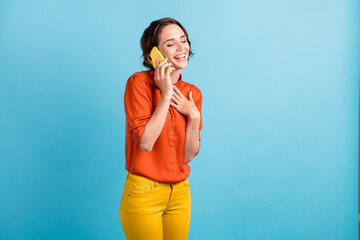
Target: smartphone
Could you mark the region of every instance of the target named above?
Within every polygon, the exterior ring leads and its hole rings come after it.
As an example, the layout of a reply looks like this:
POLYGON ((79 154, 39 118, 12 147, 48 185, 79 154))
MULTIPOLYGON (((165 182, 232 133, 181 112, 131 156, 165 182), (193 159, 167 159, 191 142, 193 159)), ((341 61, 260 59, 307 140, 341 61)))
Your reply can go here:
MULTIPOLYGON (((163 55, 155 45, 152 49, 148 58, 155 70, 156 64, 156 59, 159 59, 159 63, 165 59, 165 57, 163 55)), ((168 68, 171 66, 166 67, 168 68)), ((172 70, 171 71, 172 73, 172 70)))

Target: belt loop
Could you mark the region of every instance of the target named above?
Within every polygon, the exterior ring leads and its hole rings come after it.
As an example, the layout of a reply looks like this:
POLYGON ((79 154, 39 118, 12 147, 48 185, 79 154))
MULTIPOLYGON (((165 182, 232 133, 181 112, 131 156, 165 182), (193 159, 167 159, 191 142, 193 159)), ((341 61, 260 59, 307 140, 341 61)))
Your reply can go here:
POLYGON ((158 183, 159 182, 155 181, 155 189, 157 187, 158 183))
POLYGON ((130 178, 129 177, 129 173, 127 173, 127 175, 126 179, 130 178))

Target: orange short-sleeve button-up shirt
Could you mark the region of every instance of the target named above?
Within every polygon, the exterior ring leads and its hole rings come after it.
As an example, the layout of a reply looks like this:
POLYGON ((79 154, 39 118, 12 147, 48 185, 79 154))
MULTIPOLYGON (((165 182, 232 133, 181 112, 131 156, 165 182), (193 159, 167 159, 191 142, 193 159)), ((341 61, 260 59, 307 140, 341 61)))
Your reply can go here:
MULTIPOLYGON (((154 79, 154 71, 148 70, 134 73, 127 81, 124 97, 124 104, 126 116, 125 151, 126 164, 125 165, 126 170, 133 174, 147 177, 160 182, 171 183, 183 181, 187 178, 190 172, 190 165, 183 163, 186 127, 187 118, 175 109, 174 107, 170 106, 163 129, 150 152, 146 152, 140 148, 139 143, 144 131, 145 126, 155 110, 160 100, 161 95, 161 91, 154 79)), ((194 101, 201 115, 202 96, 201 91, 193 85, 182 80, 182 74, 179 79, 174 85, 181 91, 184 96, 188 98, 190 91, 192 91, 194 101)), ((200 131, 202 127, 202 116, 200 122, 200 131)), ((199 140, 201 139, 199 133, 199 140)))

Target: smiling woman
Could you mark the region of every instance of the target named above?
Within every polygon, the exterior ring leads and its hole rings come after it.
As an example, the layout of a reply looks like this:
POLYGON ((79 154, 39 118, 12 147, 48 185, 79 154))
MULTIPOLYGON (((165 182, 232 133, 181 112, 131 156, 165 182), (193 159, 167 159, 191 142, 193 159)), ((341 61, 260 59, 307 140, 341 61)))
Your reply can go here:
POLYGON ((125 151, 126 163, 125 167, 128 173, 124 188, 120 206, 120 219, 127 239, 148 240, 183 240, 187 239, 190 224, 191 206, 191 198, 188 178, 190 171, 190 163, 200 150, 200 132, 202 125, 201 111, 202 95, 198 88, 182 80, 181 70, 187 67, 189 57, 193 54, 187 32, 181 24, 172 18, 164 18, 153 22, 145 31, 141 39, 141 45, 143 52, 143 65, 150 70, 134 73, 127 81, 124 98, 126 121, 125 151), (156 58, 156 65, 152 65, 148 58, 153 47, 157 47, 165 58, 161 63, 156 58))
POLYGON ((171 50, 175 49, 176 45, 175 44, 179 42, 183 44, 187 51, 187 61, 193 54, 191 48, 191 43, 188 37, 188 34, 185 28, 177 21, 173 19, 169 18, 165 18, 152 22, 149 27, 145 30, 141 39, 141 45, 143 52, 142 58, 144 58, 143 65, 151 70, 155 70, 148 58, 153 47, 158 46, 159 50, 166 56, 173 56, 171 55, 167 55, 171 50), (152 37, 156 35, 158 37, 152 37))

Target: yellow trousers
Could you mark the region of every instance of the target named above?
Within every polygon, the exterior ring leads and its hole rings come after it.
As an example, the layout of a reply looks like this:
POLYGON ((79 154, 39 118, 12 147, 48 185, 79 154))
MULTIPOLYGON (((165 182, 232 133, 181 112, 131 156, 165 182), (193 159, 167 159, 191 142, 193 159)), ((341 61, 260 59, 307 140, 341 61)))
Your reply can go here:
POLYGON ((191 207, 191 197, 188 179, 182 182, 170 184, 166 183, 162 183, 143 177, 128 173, 124 188, 120 206, 120 220, 127 240, 186 240, 187 238, 190 225, 191 207))

